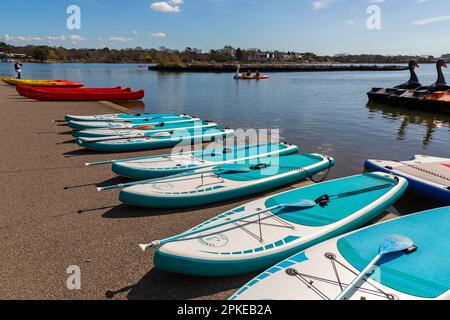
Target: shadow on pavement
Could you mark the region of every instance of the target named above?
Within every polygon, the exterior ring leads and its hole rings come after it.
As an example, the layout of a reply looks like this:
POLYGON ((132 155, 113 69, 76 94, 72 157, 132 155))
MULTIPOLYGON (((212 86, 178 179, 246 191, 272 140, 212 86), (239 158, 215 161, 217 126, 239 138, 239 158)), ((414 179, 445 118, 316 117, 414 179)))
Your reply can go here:
POLYGON ((194 299, 212 295, 226 291, 233 291, 237 290, 257 275, 253 274, 243 276, 214 278, 198 277, 193 277, 182 275, 169 273, 153 268, 136 284, 119 289, 115 291, 111 290, 106 292, 106 297, 110 299, 114 298, 118 294, 128 292, 127 298, 130 300, 179 300, 194 299))

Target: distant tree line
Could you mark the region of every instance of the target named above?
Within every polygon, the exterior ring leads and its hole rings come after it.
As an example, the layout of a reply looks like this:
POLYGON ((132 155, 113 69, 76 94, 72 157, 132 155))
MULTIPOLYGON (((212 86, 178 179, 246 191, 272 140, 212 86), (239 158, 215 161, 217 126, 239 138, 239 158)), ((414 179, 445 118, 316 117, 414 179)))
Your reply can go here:
POLYGON ((164 65, 177 65, 203 63, 233 63, 237 62, 250 63, 361 63, 405 63, 414 58, 420 63, 428 63, 435 62, 436 58, 432 56, 405 56, 401 55, 393 56, 361 54, 363 55, 340 54, 333 56, 321 56, 308 52, 304 53, 275 51, 264 51, 257 49, 236 49, 231 46, 226 46, 220 49, 205 52, 199 49, 187 47, 183 50, 173 50, 163 47, 156 49, 145 49, 140 47, 124 49, 111 49, 107 48, 97 49, 67 49, 63 47, 39 46, 29 45, 19 47, 0 42, 0 52, 3 52, 3 59, 9 54, 20 54, 26 56, 25 61, 54 62, 112 63, 154 63, 164 65))
POLYGON ((420 56, 398 55, 392 56, 369 54, 354 55, 346 54, 342 54, 340 55, 336 55, 332 58, 337 62, 346 63, 391 63, 408 63, 412 59, 414 59, 420 63, 431 63, 436 62, 437 58, 433 56, 420 56))

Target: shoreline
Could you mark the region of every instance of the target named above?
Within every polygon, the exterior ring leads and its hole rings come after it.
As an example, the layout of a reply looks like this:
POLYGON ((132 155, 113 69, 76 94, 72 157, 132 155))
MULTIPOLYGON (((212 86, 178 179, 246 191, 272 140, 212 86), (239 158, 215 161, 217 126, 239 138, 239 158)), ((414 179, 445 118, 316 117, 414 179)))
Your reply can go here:
MULTIPOLYGON (((403 71, 408 70, 408 67, 395 65, 379 65, 375 64, 365 65, 358 65, 354 64, 350 65, 345 64, 341 65, 337 64, 243 64, 241 67, 241 72, 244 72, 248 70, 257 70, 261 72, 320 72, 365 71, 403 71)), ((157 65, 148 67, 148 71, 171 72, 200 72, 223 73, 236 73, 236 64, 190 64, 188 65, 157 65)))

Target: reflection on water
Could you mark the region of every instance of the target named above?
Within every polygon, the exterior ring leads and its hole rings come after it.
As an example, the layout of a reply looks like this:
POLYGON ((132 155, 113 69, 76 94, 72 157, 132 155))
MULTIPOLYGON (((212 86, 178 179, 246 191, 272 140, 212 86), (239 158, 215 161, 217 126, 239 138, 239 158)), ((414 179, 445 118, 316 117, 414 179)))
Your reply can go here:
POLYGON ((448 115, 436 114, 428 112, 419 111, 414 109, 399 108, 373 102, 369 102, 367 105, 369 112, 378 112, 382 113, 384 118, 389 119, 393 119, 401 121, 397 132, 397 140, 405 140, 409 128, 411 124, 425 126, 426 130, 423 136, 423 144, 422 142, 423 149, 427 149, 433 139, 433 135, 437 129, 444 128, 450 128, 450 116, 448 115))
POLYGON ((145 109, 145 103, 142 101, 119 101, 121 102, 116 102, 116 104, 129 109, 133 111, 139 112, 145 109))

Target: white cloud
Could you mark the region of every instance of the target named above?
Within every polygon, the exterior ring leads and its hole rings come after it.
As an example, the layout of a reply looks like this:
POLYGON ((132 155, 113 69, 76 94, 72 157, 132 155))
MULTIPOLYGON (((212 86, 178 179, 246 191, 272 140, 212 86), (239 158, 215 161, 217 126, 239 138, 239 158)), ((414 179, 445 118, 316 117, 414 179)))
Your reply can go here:
POLYGON ((314 10, 320 10, 330 6, 330 5, 336 1, 337 0, 315 0, 311 2, 311 5, 314 10))
POLYGON ((414 21, 413 20, 412 25, 419 26, 426 25, 439 22, 446 21, 450 21, 450 16, 437 16, 439 17, 435 17, 419 20, 414 21))
POLYGON ((135 40, 133 38, 118 36, 112 36, 107 39, 111 41, 122 42, 130 42, 135 40))
POLYGON ((162 32, 155 32, 150 34, 152 35, 150 36, 155 37, 166 37, 166 33, 162 32))
POLYGON ((87 39, 81 36, 77 35, 73 35, 49 36, 10 36, 6 34, 2 36, 1 35, 0 39, 5 42, 25 42, 30 43, 34 42, 49 43, 49 44, 57 42, 63 42, 68 41, 74 43, 85 41, 87 41, 87 39))
POLYGON ((168 2, 164 1, 160 2, 156 2, 151 4, 151 9, 155 11, 169 13, 177 13, 181 12, 181 11, 180 7, 176 4, 180 4, 184 2, 181 0, 171 0, 168 2))

